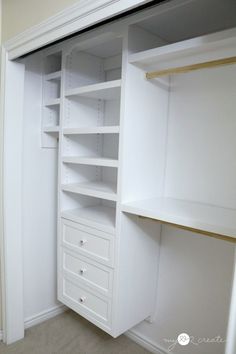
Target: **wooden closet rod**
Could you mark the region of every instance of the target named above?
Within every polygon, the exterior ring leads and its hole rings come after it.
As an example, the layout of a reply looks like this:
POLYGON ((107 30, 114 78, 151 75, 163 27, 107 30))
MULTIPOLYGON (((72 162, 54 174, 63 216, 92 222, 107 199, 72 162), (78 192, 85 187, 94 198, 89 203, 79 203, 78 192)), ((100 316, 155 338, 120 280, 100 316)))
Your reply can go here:
POLYGON ((236 64, 236 56, 232 57, 204 62, 196 64, 188 65, 180 67, 171 68, 158 71, 148 72, 146 74, 146 79, 153 79, 155 78, 173 74, 178 74, 185 73, 197 70, 208 68, 212 68, 221 66, 225 65, 236 64))
POLYGON ((203 230, 197 229, 190 227, 173 223, 161 220, 156 219, 149 217, 139 215, 137 216, 141 219, 148 219, 162 224, 172 226, 181 229, 196 233, 210 237, 230 242, 235 244, 236 242, 236 238, 229 236, 217 234, 216 233, 210 232, 203 230))

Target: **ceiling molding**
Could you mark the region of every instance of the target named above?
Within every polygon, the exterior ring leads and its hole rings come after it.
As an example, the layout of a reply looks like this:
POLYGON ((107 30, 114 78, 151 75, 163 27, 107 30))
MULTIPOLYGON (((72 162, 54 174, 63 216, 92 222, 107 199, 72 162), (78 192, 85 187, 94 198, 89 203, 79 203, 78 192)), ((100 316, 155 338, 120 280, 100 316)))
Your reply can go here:
POLYGON ((9 40, 4 43, 4 47, 8 53, 8 58, 11 60, 17 58, 41 47, 63 38, 69 35, 89 27, 102 21, 109 18, 131 9, 149 2, 151 0, 80 0, 80 1, 42 22, 30 28, 9 40))

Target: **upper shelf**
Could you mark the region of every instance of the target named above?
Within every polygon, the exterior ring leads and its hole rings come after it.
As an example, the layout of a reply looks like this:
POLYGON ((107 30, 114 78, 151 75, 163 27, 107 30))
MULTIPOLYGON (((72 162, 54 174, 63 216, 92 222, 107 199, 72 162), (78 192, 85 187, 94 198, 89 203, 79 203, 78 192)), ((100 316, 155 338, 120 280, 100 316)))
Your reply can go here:
POLYGON ((94 181, 90 182, 79 183, 69 184, 63 184, 62 186, 62 190, 73 193, 81 194, 93 197, 109 200, 115 201, 117 200, 116 189, 116 185, 113 183, 98 181, 94 181))
POLYGON ((89 165, 94 166, 113 167, 118 167, 118 160, 113 159, 109 158, 101 157, 97 157, 71 156, 66 156, 62 158, 62 162, 66 163, 77 164, 89 165))
POLYGON ((175 66, 184 65, 190 65, 207 61, 229 57, 236 55, 236 30, 234 29, 224 31, 208 35, 163 46, 129 55, 129 62, 142 68, 147 70, 151 69, 162 70, 175 66))
POLYGON ((104 82, 85 86, 76 88, 70 89, 66 91, 65 96, 69 97, 74 96, 80 96, 90 98, 108 100, 112 100, 119 99, 120 96, 121 80, 114 80, 112 81, 104 82))
POLYGON ((90 126, 86 127, 72 128, 64 128, 63 133, 64 135, 89 134, 118 134, 120 129, 119 126, 90 126))
POLYGON ((228 239, 236 239, 236 210, 211 206, 199 203, 169 198, 154 198, 156 199, 141 200, 122 204, 122 211, 145 217, 155 219, 161 222, 177 225, 181 227, 186 228, 199 233, 206 234, 219 235, 228 239))

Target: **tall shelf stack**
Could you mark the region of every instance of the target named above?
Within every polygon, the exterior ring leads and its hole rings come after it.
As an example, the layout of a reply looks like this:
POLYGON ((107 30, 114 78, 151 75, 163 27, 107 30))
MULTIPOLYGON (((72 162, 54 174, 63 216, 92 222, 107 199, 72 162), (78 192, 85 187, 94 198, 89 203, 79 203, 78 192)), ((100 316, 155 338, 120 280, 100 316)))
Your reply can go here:
POLYGON ((119 163, 119 141, 122 41, 120 37, 110 42, 101 43, 83 50, 76 45, 65 58, 64 102, 62 128, 61 153, 61 185, 60 189, 61 233, 59 241, 59 280, 58 285, 59 299, 73 309, 108 331, 111 329, 111 313, 113 284, 117 189, 117 179, 119 163))
POLYGON ((98 222, 103 230, 103 222, 114 234, 117 193, 117 173, 119 162, 118 158, 119 142, 120 104, 121 78, 121 60, 122 42, 120 38, 110 43, 105 43, 83 51, 75 47, 67 57, 66 66, 65 89, 61 155, 62 162, 61 175, 61 187, 62 191, 61 200, 62 216, 75 221, 81 218, 94 219, 94 222, 98 222))
POLYGON ((44 64, 43 89, 43 102, 42 125, 42 147, 49 148, 57 148, 58 146, 57 139, 58 141, 60 122, 61 93, 61 72, 62 50, 54 49, 51 51, 45 51, 44 64))

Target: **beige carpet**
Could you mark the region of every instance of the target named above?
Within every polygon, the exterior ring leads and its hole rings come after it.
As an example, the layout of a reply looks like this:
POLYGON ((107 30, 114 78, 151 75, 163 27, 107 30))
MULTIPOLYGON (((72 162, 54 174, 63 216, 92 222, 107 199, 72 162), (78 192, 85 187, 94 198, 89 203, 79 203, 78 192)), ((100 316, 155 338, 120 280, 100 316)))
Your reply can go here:
POLYGON ((26 330, 25 338, 17 343, 7 346, 1 343, 0 346, 0 354, 148 354, 149 352, 142 348, 125 336, 123 335, 116 339, 114 339, 70 310, 60 315, 41 324, 26 330))

